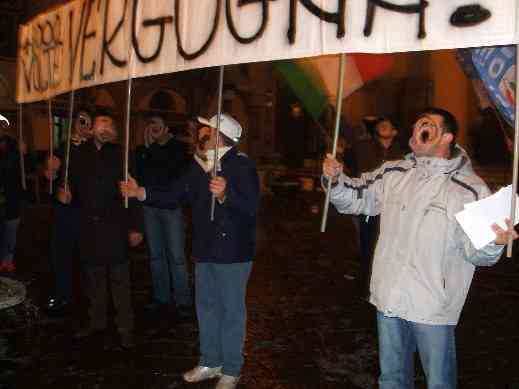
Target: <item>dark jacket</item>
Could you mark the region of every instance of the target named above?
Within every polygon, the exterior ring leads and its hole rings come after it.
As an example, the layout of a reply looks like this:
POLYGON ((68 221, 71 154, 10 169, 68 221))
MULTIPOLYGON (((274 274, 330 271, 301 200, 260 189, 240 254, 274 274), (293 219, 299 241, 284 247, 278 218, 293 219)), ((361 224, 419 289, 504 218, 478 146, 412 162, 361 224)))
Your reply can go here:
MULTIPOLYGON (((55 182, 56 187, 64 185, 65 174, 66 156, 66 151, 67 143, 65 142, 60 145, 60 147, 54 151, 54 155, 60 159, 61 163, 60 168, 57 173, 57 179, 55 182)), ((70 151, 69 164, 76 159, 74 155, 77 153, 81 145, 88 142, 89 140, 84 138, 80 138, 73 135, 71 140, 70 147, 70 151)), ((71 208, 79 208, 78 198, 74 197, 73 196, 71 204, 65 205, 58 202, 57 199, 54 199, 54 205, 61 209, 61 208, 65 208, 70 209, 70 214, 77 213, 77 210, 72 210, 71 208)), ((61 213, 65 218, 66 210, 62 210, 61 213)), ((71 169, 69 165, 69 182, 70 180, 70 173, 71 169)))
POLYGON ((20 217, 23 192, 21 180, 20 157, 16 141, 8 136, 5 135, 0 138, 0 142, 4 143, 4 151, 0 152, 0 196, 2 196, 2 201, 0 201, 0 220, 13 220, 20 217))
POLYGON ((80 243, 81 259, 90 264, 121 263, 127 261, 128 233, 129 229, 140 230, 140 207, 131 200, 129 209, 124 209, 124 203, 119 190, 119 182, 124 179, 123 154, 122 148, 118 145, 107 143, 99 151, 91 140, 79 146, 71 156, 70 169, 70 184, 73 198, 77 200, 80 216, 80 243))
POLYGON ((359 141, 353 145, 351 157, 351 164, 352 176, 359 177, 362 173, 374 170, 387 161, 398 160, 403 158, 405 154, 405 151, 399 142, 397 138, 395 138, 389 148, 386 149, 376 138, 371 137, 359 141))
POLYGON ((162 145, 154 143, 147 147, 143 145, 136 148, 136 169, 137 181, 143 186, 162 186, 167 185, 174 180, 178 179, 190 163, 190 157, 188 153, 188 145, 173 138, 162 145))
POLYGON ((146 199, 145 204, 162 208, 174 208, 179 206, 183 201, 187 201, 192 207, 193 233, 192 255, 198 262, 227 263, 245 262, 253 260, 255 252, 256 217, 259 199, 259 180, 254 162, 238 151, 233 147, 221 159, 222 175, 227 181, 226 198, 222 205, 216 201, 214 223, 210 220, 212 196, 208 188, 210 176, 194 161, 185 173, 177 180, 173 182, 167 187, 146 187, 146 199))

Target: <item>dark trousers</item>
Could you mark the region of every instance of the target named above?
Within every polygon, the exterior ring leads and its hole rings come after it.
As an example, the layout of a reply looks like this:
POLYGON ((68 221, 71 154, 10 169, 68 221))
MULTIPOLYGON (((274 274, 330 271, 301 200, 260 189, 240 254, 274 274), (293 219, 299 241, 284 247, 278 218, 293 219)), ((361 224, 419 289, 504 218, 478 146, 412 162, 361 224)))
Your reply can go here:
POLYGON ((64 302, 71 302, 73 295, 73 277, 74 261, 79 261, 79 209, 59 204, 55 204, 54 209, 54 221, 52 230, 51 247, 51 263, 54 279, 54 298, 64 302))
POLYGON ((368 218, 364 215, 360 215, 359 218, 360 257, 361 255, 360 266, 360 272, 357 285, 359 294, 364 297, 369 297, 369 291, 374 252, 379 233, 379 225, 380 221, 379 216, 371 216, 368 218))
POLYGON ((110 286, 112 299, 115 310, 115 323, 119 332, 129 332, 133 331, 134 325, 134 315, 131 300, 129 264, 125 262, 120 264, 100 265, 90 265, 86 266, 87 289, 90 302, 89 312, 90 328, 94 330, 101 330, 106 328, 107 322, 108 281, 110 286))

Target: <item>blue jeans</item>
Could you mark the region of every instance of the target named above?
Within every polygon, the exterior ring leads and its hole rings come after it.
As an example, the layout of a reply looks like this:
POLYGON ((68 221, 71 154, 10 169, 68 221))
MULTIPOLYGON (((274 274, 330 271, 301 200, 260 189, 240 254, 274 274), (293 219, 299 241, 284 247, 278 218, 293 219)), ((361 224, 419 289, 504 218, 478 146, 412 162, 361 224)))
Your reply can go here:
POLYGON ((9 262, 13 261, 16 245, 18 227, 20 220, 18 217, 17 219, 7 220, 0 222, 0 263, 4 261, 9 262))
POLYGON ((414 364, 414 353, 417 349, 425 373, 428 389, 455 389, 457 380, 455 340, 455 325, 427 325, 408 321, 395 317, 384 316, 381 312, 377 312, 377 321, 379 344, 379 354, 381 374, 379 378, 379 389, 409 389, 414 388, 415 375, 414 364))
POLYGON ((174 300, 177 306, 192 306, 192 298, 189 286, 185 252, 184 220, 181 208, 173 209, 162 209, 145 206, 143 208, 144 213, 145 231, 150 253, 150 264, 152 280, 153 298, 157 303, 166 304, 171 304, 171 289, 173 289, 174 300))
POLYGON ((247 284, 252 267, 252 262, 221 264, 198 262, 195 266, 195 275, 196 307, 198 320, 200 341, 200 365, 210 367, 223 366, 223 374, 239 377, 243 363, 242 351, 246 330, 246 292, 247 284))

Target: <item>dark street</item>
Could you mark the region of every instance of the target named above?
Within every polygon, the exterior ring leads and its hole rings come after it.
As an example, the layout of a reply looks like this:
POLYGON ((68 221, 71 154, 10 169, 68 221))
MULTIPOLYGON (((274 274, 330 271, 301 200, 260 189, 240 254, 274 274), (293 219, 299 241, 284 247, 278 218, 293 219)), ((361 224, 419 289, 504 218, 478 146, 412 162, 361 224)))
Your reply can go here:
MULTIPOLYGON (((322 204, 321 193, 301 193, 295 198, 264 196, 260 213, 257 257, 248 290, 248 331, 245 349, 246 357, 240 388, 298 389, 315 388, 376 388, 378 361, 374 308, 354 295, 354 280, 358 267, 354 228, 350 218, 331 212, 327 233, 319 233, 320 216, 311 212, 313 206, 322 204)), ((209 388, 212 382, 202 385, 183 383, 181 373, 197 363, 197 322, 179 321, 175 316, 157 318, 145 316, 143 307, 149 301, 150 283, 146 250, 142 248, 133 253, 132 271, 134 304, 137 317, 137 348, 131 351, 118 350, 112 337, 86 342, 73 341, 72 335, 81 321, 81 303, 68 318, 52 318, 34 308, 43 305, 49 293, 48 239, 50 214, 47 208, 40 206, 26 209, 20 233, 18 257, 19 278, 28 287, 28 301, 18 307, 0 311, 0 389, 138 388, 155 389, 180 388, 209 388)), ((457 330, 459 389, 519 389, 519 374, 517 359, 519 344, 517 305, 519 300, 519 262, 503 258, 496 267, 478 270, 457 330)), ((425 388, 423 376, 418 366, 417 388, 425 388)))

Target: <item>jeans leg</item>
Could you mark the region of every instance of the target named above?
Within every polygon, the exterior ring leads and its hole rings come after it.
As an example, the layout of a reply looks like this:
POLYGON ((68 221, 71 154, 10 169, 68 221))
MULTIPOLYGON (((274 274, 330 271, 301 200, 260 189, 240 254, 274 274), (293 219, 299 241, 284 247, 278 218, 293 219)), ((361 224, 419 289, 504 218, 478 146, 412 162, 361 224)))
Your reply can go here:
POLYGON ((414 333, 417 344, 421 362, 427 379, 427 385, 428 389, 456 389, 457 377, 455 341, 455 326, 449 325, 428 325, 416 323, 412 323, 414 333))
POLYGON ((213 367, 221 366, 223 362, 222 356, 220 335, 221 327, 220 313, 222 310, 221 305, 220 291, 217 286, 214 267, 217 265, 209 263, 196 263, 195 268, 195 288, 196 308, 198 320, 200 343, 200 366, 213 367))
POLYGON ((165 242, 165 252, 168 260, 172 283, 175 302, 177 306, 192 306, 192 298, 189 285, 187 268, 186 264, 185 245, 184 220, 181 207, 174 210, 161 210, 164 224, 163 233, 163 238, 165 242))
POLYGON ((78 210, 60 205, 55 205, 54 212, 54 221, 51 242, 51 259, 55 282, 54 289, 54 297, 63 302, 72 302, 72 295, 73 262, 78 256, 77 248, 78 242, 78 228, 79 230, 78 210))
POLYGON ((414 388, 414 353, 416 346, 410 323, 399 318, 384 316, 381 312, 377 312, 377 322, 379 346, 379 357, 381 374, 378 381, 380 389, 410 389, 414 388))
POLYGON ((107 273, 108 269, 106 265, 88 265, 85 270, 87 281, 87 289, 90 302, 88 313, 89 315, 89 327, 94 330, 101 330, 106 328, 107 324, 107 273))
POLYGON ((18 227, 20 220, 19 218, 17 219, 8 220, 3 222, 4 224, 2 233, 0 236, 0 244, 2 247, 0 248, 1 254, 0 261, 12 262, 14 258, 14 252, 15 254, 17 235, 18 227))
POLYGON ((215 265, 217 277, 217 283, 218 287, 221 291, 221 296, 223 300, 222 322, 220 327, 221 331, 221 340, 223 356, 223 373, 227 375, 236 376, 240 375, 242 366, 244 361, 242 353, 246 330, 246 292, 248 280, 252 269, 252 262, 247 262, 243 263, 223 264, 215 265))
POLYGON ((115 321, 117 328, 121 333, 126 332, 132 332, 134 328, 134 317, 131 299, 129 263, 123 263, 110 266, 110 282, 113 302, 116 313, 115 317, 115 321))
POLYGON ((165 249, 161 225, 159 217, 161 210, 156 208, 143 206, 145 232, 150 254, 150 266, 152 282, 153 299, 159 303, 170 304, 170 281, 167 261, 165 255, 165 249))

